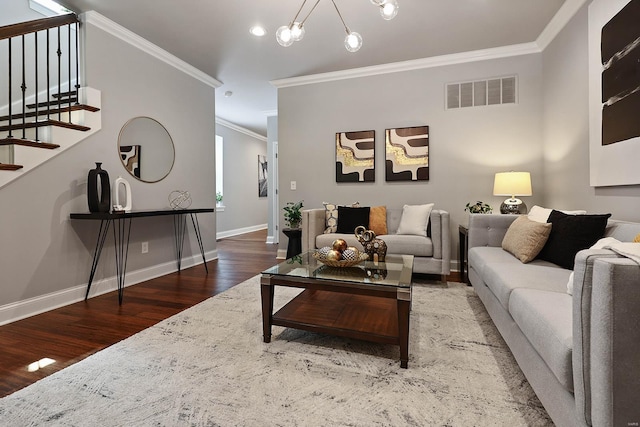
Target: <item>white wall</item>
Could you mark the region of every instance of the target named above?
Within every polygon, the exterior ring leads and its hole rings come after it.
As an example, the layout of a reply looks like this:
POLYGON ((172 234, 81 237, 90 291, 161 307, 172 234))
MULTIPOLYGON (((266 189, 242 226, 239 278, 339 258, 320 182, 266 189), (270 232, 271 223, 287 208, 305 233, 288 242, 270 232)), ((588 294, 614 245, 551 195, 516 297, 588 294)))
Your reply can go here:
MULTIPOLYGON (((452 258, 457 259, 457 228, 459 223, 466 223, 465 203, 481 200, 489 203, 497 210, 504 197, 494 197, 492 193, 494 173, 502 171, 520 170, 531 171, 534 195, 524 200, 530 206, 543 200, 541 107, 542 108, 541 54, 532 54, 507 58, 299 86, 280 88, 278 92, 279 107, 278 126, 279 137, 280 207, 290 201, 304 200, 305 208, 322 207, 322 201, 342 203, 360 202, 364 205, 384 205, 401 208, 404 204, 435 203, 437 208, 447 210, 451 215, 452 258), (387 184, 384 174, 384 132, 386 128, 407 127, 427 124, 430 128, 430 181, 387 184), (376 131, 376 183, 335 183, 335 132, 371 130, 376 131), (519 104, 444 110, 445 83, 465 81, 517 74, 519 83, 519 104), (297 181, 297 191, 290 190, 290 181, 297 181)), ((284 249, 287 239, 281 237, 280 248, 284 249)))
POLYGON ((543 53, 543 79, 544 83, 543 136, 545 176, 544 194, 546 204, 551 207, 571 209, 585 209, 591 212, 612 213, 614 218, 633 221, 640 221, 640 185, 592 188, 589 183, 589 104, 588 61, 588 6, 584 6, 543 53))
POLYGON ((217 212, 217 234, 223 236, 235 234, 242 230, 251 230, 267 227, 268 215, 268 197, 258 197, 258 155, 267 156, 267 143, 261 140, 218 123, 216 129, 216 134, 224 138, 223 169, 224 195, 223 202, 224 212, 217 212))
MULTIPOLYGON (((0 311, 8 305, 76 288, 83 288, 87 281, 99 222, 68 220, 71 212, 87 212, 86 189, 87 172, 100 160, 113 181, 120 174, 131 183, 134 209, 168 209, 168 194, 175 189, 189 190, 193 199, 193 207, 213 207, 215 203, 214 142, 215 127, 213 119, 215 115, 214 88, 118 39, 91 24, 86 24, 86 49, 85 58, 87 85, 102 91, 102 130, 89 138, 0 190, 2 205, 0 268, 2 275, 0 290, 0 311), (158 183, 150 184, 137 181, 128 175, 118 158, 117 141, 119 130, 130 118, 142 115, 152 117, 161 122, 172 136, 176 150, 175 166, 168 177, 158 183)), ((162 264, 173 265, 175 259, 172 217, 133 219, 127 269, 129 276, 144 275, 146 270, 162 264), (149 241, 149 253, 144 255, 139 252, 142 241, 149 241)), ((109 234, 95 280, 112 279, 115 274, 113 242, 109 234)), ((215 214, 201 214, 199 218, 205 247, 210 257, 215 255, 215 214)), ((190 225, 189 234, 185 242, 184 256, 199 255, 199 249, 190 225)), ((94 285, 100 292, 100 283, 94 285)))

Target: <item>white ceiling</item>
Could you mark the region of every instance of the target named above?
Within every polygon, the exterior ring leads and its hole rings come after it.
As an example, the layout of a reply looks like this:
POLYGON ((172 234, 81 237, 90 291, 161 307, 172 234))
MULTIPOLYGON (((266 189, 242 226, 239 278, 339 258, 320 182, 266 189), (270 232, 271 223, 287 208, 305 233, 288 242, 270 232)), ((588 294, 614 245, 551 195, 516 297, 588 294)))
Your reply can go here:
MULTIPOLYGON (((146 39, 223 83, 216 91, 216 116, 266 137, 267 114, 277 110, 277 91, 269 82, 274 80, 504 46, 535 41, 566 0, 398 0, 400 6, 397 18, 385 22, 370 0, 335 0, 349 29, 360 33, 364 40, 363 47, 356 53, 347 52, 343 44, 345 31, 330 0, 322 0, 305 25, 306 37, 288 48, 279 46, 274 38, 277 27, 290 23, 303 0, 59 0, 62 4, 79 13, 94 10, 146 39), (249 34, 249 27, 260 23, 269 33, 262 39, 249 34), (234 96, 224 97, 225 91, 232 91, 234 96)), ((308 0, 305 10, 314 4, 314 0, 308 0)))

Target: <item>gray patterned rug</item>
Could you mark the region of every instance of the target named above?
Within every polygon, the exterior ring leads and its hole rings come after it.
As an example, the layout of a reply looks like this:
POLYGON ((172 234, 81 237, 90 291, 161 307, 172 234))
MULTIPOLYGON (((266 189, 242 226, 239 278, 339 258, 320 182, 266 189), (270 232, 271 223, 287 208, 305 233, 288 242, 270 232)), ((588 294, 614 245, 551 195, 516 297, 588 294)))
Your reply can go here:
MULTIPOLYGON (((11 395, 0 400, 0 424, 10 426, 237 426, 538 426, 553 425, 510 354, 479 300, 470 288, 458 283, 442 286, 423 284, 415 285, 411 320, 409 369, 399 368, 397 347, 330 337, 276 326, 271 344, 262 343, 259 280, 255 277, 11 395)), ((276 288, 276 305, 282 305, 295 293, 294 289, 276 288)))

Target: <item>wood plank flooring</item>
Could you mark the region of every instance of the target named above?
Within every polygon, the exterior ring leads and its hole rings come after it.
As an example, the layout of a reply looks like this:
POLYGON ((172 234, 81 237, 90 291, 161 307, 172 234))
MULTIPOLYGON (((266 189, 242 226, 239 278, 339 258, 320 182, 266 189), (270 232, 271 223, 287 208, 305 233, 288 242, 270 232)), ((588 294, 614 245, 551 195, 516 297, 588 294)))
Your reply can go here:
POLYGON ((0 397, 5 396, 93 354, 154 324, 252 277, 276 263, 277 245, 265 244, 267 234, 265 230, 220 240, 217 244, 219 259, 208 263, 209 275, 202 265, 197 266, 128 287, 124 291, 123 305, 118 307, 117 292, 112 292, 0 327, 0 397), (27 371, 27 366, 44 358, 54 359, 55 363, 32 372, 27 371))
MULTIPOLYGON (((231 287, 252 277, 276 263, 277 245, 266 244, 266 230, 220 240, 217 244, 219 259, 208 263, 209 275, 202 265, 197 266, 128 287, 124 291, 123 306, 118 306, 116 291, 0 327, 0 398, 10 394, 130 336, 231 287), (27 371, 27 366, 44 358, 54 359, 55 363, 32 372, 27 371)), ((455 272, 449 280, 459 280, 455 272)))

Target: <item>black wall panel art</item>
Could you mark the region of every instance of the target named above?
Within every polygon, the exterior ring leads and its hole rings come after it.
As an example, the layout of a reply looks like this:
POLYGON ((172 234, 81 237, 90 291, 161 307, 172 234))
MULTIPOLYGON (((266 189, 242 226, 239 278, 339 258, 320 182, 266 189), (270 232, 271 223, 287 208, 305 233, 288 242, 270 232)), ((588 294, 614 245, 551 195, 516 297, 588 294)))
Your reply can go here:
POLYGON ((640 0, 631 1, 607 23, 603 26, 601 34, 601 60, 603 65, 602 78, 602 146, 616 143, 640 136, 640 0))
POLYGON ((429 180, 429 126, 414 127, 391 129, 386 129, 385 134, 385 142, 386 160, 385 165, 387 182, 398 181, 424 181, 429 180))
POLYGON ((336 133, 336 182, 375 182, 375 131, 370 130, 368 131, 346 132, 336 133))

